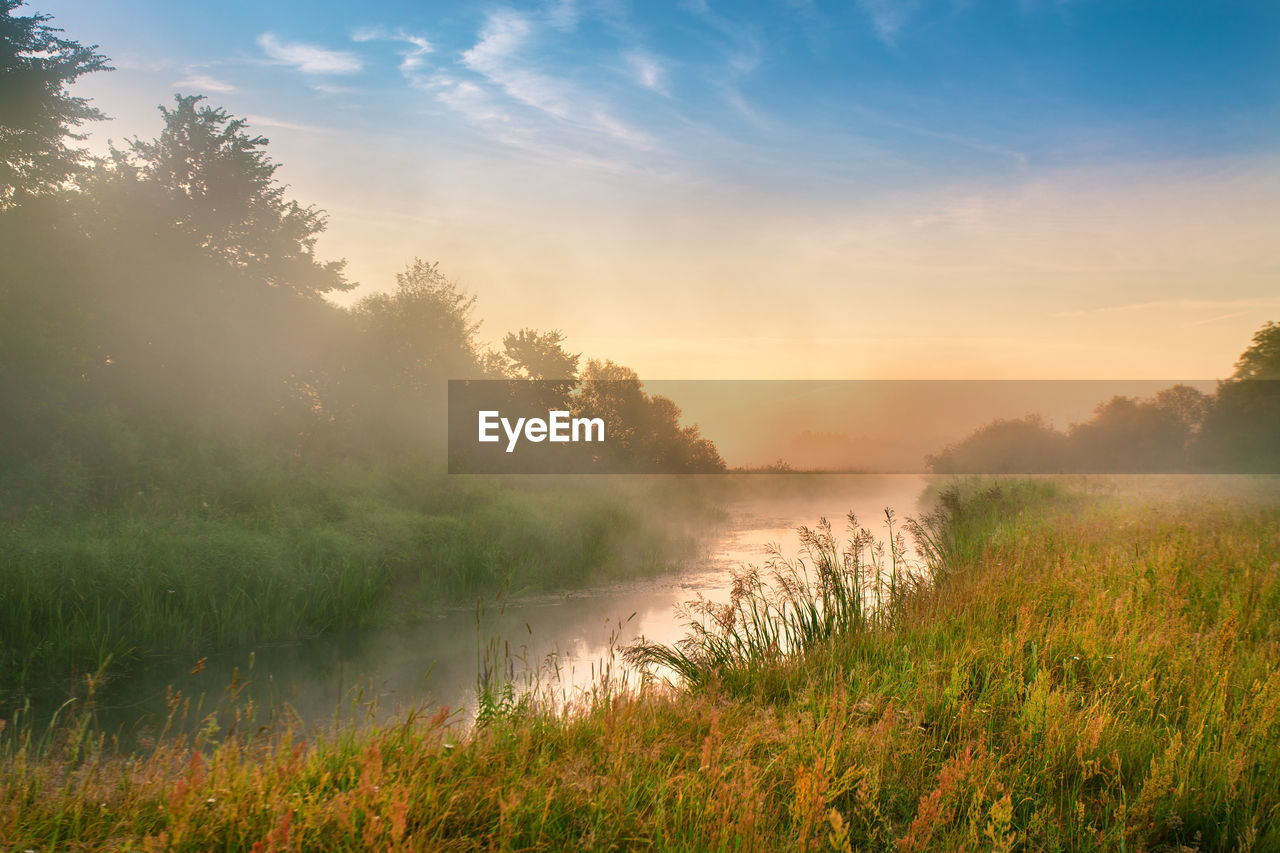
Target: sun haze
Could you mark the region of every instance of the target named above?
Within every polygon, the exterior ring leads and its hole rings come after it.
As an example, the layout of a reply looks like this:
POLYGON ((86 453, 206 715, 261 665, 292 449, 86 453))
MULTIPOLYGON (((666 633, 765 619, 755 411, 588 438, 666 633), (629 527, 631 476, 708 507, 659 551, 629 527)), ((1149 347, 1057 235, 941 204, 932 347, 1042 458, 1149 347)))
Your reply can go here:
POLYGON ((473 294, 489 341, 518 326, 562 328, 573 346, 657 378, 1207 378, 1226 376, 1250 331, 1278 314, 1280 191, 1280 8, 1272 4, 1025 2, 715 2, 385 3, 172 4, 59 0, 44 5, 71 37, 88 32, 118 68, 76 85, 114 120, 92 127, 91 147, 155 132, 172 93, 203 94, 266 136, 292 194, 329 212, 321 254, 346 258, 357 287, 343 303, 394 287, 394 274, 415 256, 431 259, 473 294))

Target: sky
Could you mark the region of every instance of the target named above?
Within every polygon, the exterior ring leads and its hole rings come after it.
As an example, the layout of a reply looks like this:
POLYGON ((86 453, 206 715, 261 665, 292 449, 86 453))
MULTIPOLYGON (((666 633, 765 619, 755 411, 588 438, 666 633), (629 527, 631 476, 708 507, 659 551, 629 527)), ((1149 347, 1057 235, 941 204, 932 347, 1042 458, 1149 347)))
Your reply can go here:
POLYGON ((204 94, 263 134, 291 196, 329 213, 320 255, 345 259, 358 288, 339 302, 394 288, 395 274, 416 256, 432 261, 476 297, 482 338, 491 345, 518 328, 561 329, 573 350, 629 365, 650 379, 850 379, 917 378, 1200 379, 1226 376, 1258 326, 1280 318, 1280 3, 1098 0, 767 0, 763 2, 562 0, 543 3, 333 2, 174 3, 157 0, 34 0, 27 9, 50 14, 72 39, 97 44, 117 70, 84 78, 74 88, 113 118, 90 128, 90 150, 159 133, 159 106, 178 94, 204 94))

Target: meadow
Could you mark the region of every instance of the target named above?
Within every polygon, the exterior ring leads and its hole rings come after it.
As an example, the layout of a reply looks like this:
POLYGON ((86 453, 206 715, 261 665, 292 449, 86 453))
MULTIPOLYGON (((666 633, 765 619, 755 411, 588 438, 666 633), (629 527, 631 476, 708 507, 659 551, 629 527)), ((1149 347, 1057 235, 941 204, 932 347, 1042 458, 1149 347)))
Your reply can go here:
POLYGON ((734 595, 740 617, 713 622, 672 653, 688 661, 687 678, 628 691, 600 690, 571 709, 551 710, 532 700, 503 703, 470 732, 460 732, 445 712, 319 734, 257 721, 253 707, 231 711, 229 732, 165 739, 147 754, 121 755, 94 732, 89 716, 71 717, 51 732, 6 733, 0 776, 0 835, 12 849, 465 849, 1274 850, 1280 843, 1280 627, 1280 509, 1273 480, 1253 479, 1238 487, 1082 490, 1045 481, 971 485, 943 496, 936 514, 920 522, 930 573, 896 586, 873 612, 831 604, 853 567, 884 577, 872 543, 844 542, 816 527, 810 555, 784 555, 784 571, 734 595), (778 585, 788 566, 798 571, 790 589, 778 585), (772 619, 744 620, 754 610, 772 619))

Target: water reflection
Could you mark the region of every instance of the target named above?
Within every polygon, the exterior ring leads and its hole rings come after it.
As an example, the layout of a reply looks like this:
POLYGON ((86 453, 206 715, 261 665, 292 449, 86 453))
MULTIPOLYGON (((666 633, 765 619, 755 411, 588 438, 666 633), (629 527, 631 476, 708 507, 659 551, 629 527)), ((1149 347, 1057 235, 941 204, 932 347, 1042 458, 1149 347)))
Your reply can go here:
MULTIPOLYGON (((338 719, 386 719, 424 704, 454 708, 462 722, 475 712, 477 675, 486 664, 500 666, 518 686, 537 682, 563 700, 597 684, 602 664, 608 666, 611 652, 643 635, 647 640, 673 644, 685 634, 674 608, 698 595, 717 600, 727 600, 731 569, 744 564, 764 564, 771 543, 790 556, 799 550, 795 527, 827 516, 838 530, 850 509, 879 537, 884 539, 883 508, 892 506, 900 516, 915 514, 927 481, 920 475, 848 475, 815 478, 798 487, 794 480, 759 477, 725 501, 728 521, 710 534, 698 559, 678 573, 558 595, 531 597, 426 615, 408 624, 281 644, 264 644, 222 652, 200 660, 196 654, 152 660, 105 689, 97 701, 98 723, 109 732, 119 732, 125 741, 145 742, 166 719, 171 690, 178 689, 191 704, 184 726, 193 729, 224 700, 229 685, 239 683, 239 699, 252 699, 261 709, 294 713, 306 724, 319 726, 338 719)), ((615 668, 614 677, 628 675, 615 668)))

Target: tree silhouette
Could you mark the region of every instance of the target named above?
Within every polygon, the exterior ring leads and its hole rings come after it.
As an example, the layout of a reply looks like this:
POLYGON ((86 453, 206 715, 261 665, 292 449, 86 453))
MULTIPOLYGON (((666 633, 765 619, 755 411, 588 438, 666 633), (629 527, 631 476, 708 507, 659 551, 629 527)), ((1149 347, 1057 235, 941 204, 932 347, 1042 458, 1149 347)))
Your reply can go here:
POLYGON ((1222 470, 1255 473, 1280 473, 1280 324, 1268 322, 1254 334, 1251 345, 1241 354, 1231 378, 1219 383, 1213 407, 1205 419, 1199 446, 1200 457, 1209 465, 1222 470))
POLYGON ((1251 345, 1241 356, 1235 365, 1235 369, 1232 378, 1238 380, 1280 380, 1280 325, 1275 322, 1268 322, 1254 334, 1251 345))
POLYGON ((1037 472, 1061 472, 1068 469, 1068 441, 1066 436, 1037 414, 1030 414, 1020 419, 998 419, 978 429, 962 440, 947 446, 940 452, 926 456, 926 465, 931 472, 942 474, 971 473, 988 473, 999 474, 1037 472))
POLYGON ((159 137, 149 142, 133 139, 126 150, 112 150, 112 166, 103 176, 143 195, 142 201, 155 205, 171 226, 195 239, 207 252, 271 285, 309 296, 353 288, 342 273, 346 261, 319 262, 314 254, 316 240, 327 224, 323 211, 285 198, 286 187, 274 179, 278 165, 266 156, 267 137, 247 133, 247 120, 233 117, 221 108, 199 105, 205 97, 176 95, 174 108, 159 107, 166 123, 159 137))
POLYGON ((110 69, 106 57, 96 53, 97 46, 85 46, 57 35, 63 31, 48 25, 49 15, 16 16, 13 12, 24 4, 21 0, 0 0, 0 209, 10 206, 27 197, 48 193, 62 186, 80 167, 84 154, 66 143, 84 137, 72 130, 87 121, 102 120, 106 117, 85 99, 69 95, 65 88, 82 75, 110 69))
POLYGON ((566 408, 577 385, 577 374, 580 355, 567 352, 563 346, 566 337, 559 329, 543 333, 527 328, 515 333, 508 333, 503 340, 503 356, 509 366, 508 372, 519 378, 535 380, 519 390, 527 402, 547 410, 566 408))
POLYGON ((360 301, 353 311, 364 332, 373 356, 391 375, 391 383, 400 390, 438 390, 447 379, 475 376, 479 371, 475 336, 481 324, 472 318, 476 296, 464 292, 440 270, 438 264, 416 259, 397 275, 397 288, 394 292, 374 294, 360 301))
POLYGON ((680 426, 681 409, 667 397, 645 393, 636 371, 611 361, 590 359, 582 371, 581 386, 571 403, 575 417, 601 417, 608 426, 608 452, 612 454, 614 463, 640 472, 685 473, 704 473, 724 470, 725 464, 711 441, 701 435, 698 426, 680 426))
POLYGON ((576 380, 580 354, 570 354, 562 346, 567 337, 559 330, 542 333, 532 329, 523 329, 516 333, 508 333, 503 340, 504 353, 512 365, 522 377, 535 380, 576 380))
POLYGON ((1096 407, 1094 417, 1085 423, 1072 425, 1068 433, 1076 468, 1088 472, 1146 473, 1176 470, 1186 462, 1185 451, 1191 437, 1191 427, 1177 408, 1162 406, 1155 400, 1146 400, 1124 396, 1114 396, 1111 400, 1096 407))

